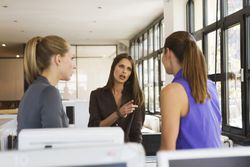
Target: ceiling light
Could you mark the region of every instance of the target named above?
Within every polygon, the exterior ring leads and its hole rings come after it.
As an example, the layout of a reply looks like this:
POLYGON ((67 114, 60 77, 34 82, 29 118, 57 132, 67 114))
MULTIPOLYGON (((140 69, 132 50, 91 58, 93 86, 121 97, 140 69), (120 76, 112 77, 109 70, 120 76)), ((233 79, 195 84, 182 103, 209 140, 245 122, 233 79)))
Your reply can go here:
POLYGON ((3 42, 2 47, 6 47, 6 43, 5 45, 3 42))
POLYGON ((1 6, 4 8, 8 8, 8 6, 6 5, 1 6))
POLYGON ((98 9, 102 9, 101 5, 100 7, 99 5, 98 9))
POLYGON ((15 20, 13 22, 17 23, 19 21, 15 20))
POLYGON ((20 56, 21 55, 16 55, 16 58, 19 58, 20 56))

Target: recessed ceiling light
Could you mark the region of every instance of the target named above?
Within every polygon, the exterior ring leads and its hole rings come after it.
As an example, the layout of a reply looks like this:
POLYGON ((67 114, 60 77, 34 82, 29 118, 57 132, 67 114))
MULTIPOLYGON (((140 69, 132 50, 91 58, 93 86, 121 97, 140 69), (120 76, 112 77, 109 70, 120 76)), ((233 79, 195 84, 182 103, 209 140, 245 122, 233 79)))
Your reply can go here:
POLYGON ((96 20, 93 20, 93 23, 96 23, 96 20))
POLYGON ((8 8, 8 6, 6 5, 1 6, 4 8, 8 8))
POLYGON ((6 47, 6 43, 5 45, 3 42, 2 47, 6 47))
POLYGON ((16 58, 19 58, 20 56, 21 55, 16 55, 16 58))
POLYGON ((100 7, 99 5, 98 9, 102 9, 101 5, 100 7))
POLYGON ((17 23, 19 21, 15 20, 13 22, 17 23))
POLYGON ((22 34, 24 31, 25 30, 21 30, 22 34))
POLYGON ((90 33, 92 33, 91 29, 89 32, 90 33))

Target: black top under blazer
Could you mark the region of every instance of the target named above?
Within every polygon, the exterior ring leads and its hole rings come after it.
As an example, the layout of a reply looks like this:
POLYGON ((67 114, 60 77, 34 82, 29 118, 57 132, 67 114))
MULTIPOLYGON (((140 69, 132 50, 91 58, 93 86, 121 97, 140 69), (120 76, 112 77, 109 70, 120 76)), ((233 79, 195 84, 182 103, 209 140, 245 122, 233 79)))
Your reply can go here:
MULTIPOLYGON (((90 97, 89 111, 90 115, 88 126, 91 127, 99 127, 100 122, 106 118, 114 112, 118 110, 114 97, 111 90, 106 88, 99 88, 99 89, 92 91, 90 97)), ((145 116, 145 111, 144 107, 139 107, 135 109, 133 113, 129 114, 126 118, 121 118, 116 121, 112 126, 117 126, 121 127, 124 131, 125 135, 125 142, 136 142, 141 143, 142 141, 142 135, 141 130, 144 122, 145 116)), ((122 101, 121 106, 131 100, 133 99, 130 97, 125 93, 123 93, 122 96, 122 101)))

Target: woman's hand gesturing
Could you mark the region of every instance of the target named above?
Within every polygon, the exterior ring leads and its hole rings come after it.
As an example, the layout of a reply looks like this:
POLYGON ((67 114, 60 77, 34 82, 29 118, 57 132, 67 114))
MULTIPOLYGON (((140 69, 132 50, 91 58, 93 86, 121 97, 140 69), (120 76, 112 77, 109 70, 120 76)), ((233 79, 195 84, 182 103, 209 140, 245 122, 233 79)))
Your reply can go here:
POLYGON ((117 114, 121 117, 125 117, 123 118, 127 117, 127 115, 132 113, 135 109, 136 108, 138 108, 138 105, 135 105, 133 104, 134 100, 131 100, 125 104, 121 107, 120 108, 118 111, 119 113, 117 114))

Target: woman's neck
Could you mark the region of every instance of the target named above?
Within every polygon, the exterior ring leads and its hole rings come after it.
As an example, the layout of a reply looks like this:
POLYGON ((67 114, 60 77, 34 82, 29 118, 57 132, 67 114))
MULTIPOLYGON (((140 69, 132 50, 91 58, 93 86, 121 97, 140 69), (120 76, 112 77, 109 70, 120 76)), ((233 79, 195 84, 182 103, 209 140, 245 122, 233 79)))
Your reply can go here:
POLYGON ((118 94, 122 93, 124 86, 124 84, 116 83, 115 83, 112 89, 112 90, 114 94, 118 94))
POLYGON ((44 70, 41 75, 46 78, 47 78, 50 84, 54 86, 56 86, 57 85, 59 80, 57 76, 58 75, 54 75, 56 74, 49 72, 51 71, 45 70, 44 70))

